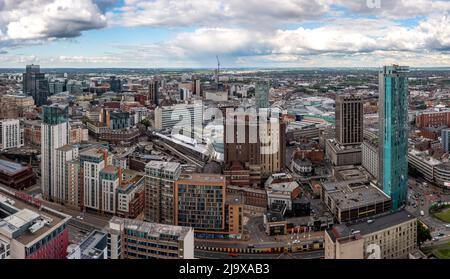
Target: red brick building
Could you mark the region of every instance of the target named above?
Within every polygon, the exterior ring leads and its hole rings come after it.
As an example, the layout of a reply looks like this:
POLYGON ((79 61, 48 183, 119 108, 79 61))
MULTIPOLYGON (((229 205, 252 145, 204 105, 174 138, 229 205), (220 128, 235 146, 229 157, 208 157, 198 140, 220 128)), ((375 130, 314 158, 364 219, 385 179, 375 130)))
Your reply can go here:
POLYGON ((32 167, 28 165, 26 166, 13 162, 5 160, 0 160, 0 184, 2 184, 15 189, 24 189, 36 184, 36 176, 32 169, 32 167))
POLYGON ((431 127, 450 126, 450 111, 448 112, 429 112, 423 113, 420 115, 416 117, 416 126, 419 128, 431 127))

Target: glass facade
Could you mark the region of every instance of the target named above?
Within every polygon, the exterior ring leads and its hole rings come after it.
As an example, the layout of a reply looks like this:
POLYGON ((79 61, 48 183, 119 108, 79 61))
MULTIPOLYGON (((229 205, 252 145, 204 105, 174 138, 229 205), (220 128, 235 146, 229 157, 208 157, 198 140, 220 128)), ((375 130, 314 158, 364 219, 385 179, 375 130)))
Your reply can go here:
POLYGON ((391 67, 385 67, 380 76, 380 137, 382 140, 380 142, 380 180, 382 184, 383 191, 392 198, 392 209, 397 209, 406 204, 408 181, 408 162, 407 160, 408 146, 408 79, 407 74, 410 70, 406 67, 393 66, 391 67))
POLYGON ((44 106, 43 109, 43 123, 45 124, 52 125, 56 125, 61 124, 67 122, 68 109, 67 106, 57 106, 54 105, 50 106, 44 106))

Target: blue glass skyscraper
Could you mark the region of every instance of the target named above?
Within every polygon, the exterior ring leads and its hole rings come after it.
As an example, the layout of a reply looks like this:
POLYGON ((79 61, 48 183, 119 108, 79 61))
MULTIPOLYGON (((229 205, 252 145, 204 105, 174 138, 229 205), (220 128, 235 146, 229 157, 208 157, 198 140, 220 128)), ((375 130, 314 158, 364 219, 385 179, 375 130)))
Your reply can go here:
POLYGON ((395 210, 406 204, 407 199, 408 177, 408 162, 407 160, 408 146, 408 79, 409 67, 393 65, 394 66, 385 66, 379 76, 379 122, 380 126, 379 133, 379 153, 379 169, 380 173, 379 177, 380 183, 384 192, 392 198, 392 208, 395 210))

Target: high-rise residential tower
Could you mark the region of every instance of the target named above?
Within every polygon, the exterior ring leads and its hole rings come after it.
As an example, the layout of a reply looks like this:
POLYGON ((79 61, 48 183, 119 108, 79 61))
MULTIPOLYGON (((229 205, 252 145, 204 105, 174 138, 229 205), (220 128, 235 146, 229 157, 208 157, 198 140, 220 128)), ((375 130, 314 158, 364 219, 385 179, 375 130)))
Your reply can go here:
POLYGON ((28 95, 33 97, 36 106, 41 106, 45 104, 50 94, 49 89, 49 81, 45 78, 45 74, 40 72, 40 65, 26 65, 26 71, 23 75, 23 90, 24 94, 28 95))
POLYGON ((67 117, 68 110, 67 106, 56 104, 43 107, 43 117, 41 127, 41 169, 42 175, 41 182, 42 192, 45 199, 53 200, 56 196, 56 190, 58 177, 57 176, 57 149, 69 143, 69 125, 67 117))
POLYGON ((361 97, 351 94, 353 95, 345 95, 337 96, 336 101, 336 140, 342 145, 346 145, 361 144, 363 140, 363 105, 361 97))
POLYGON ((442 147, 445 152, 449 152, 450 150, 450 129, 446 128, 448 129, 443 129, 441 132, 441 141, 442 147))
POLYGON ((380 185, 385 193, 391 197, 393 209, 397 209, 405 204, 407 199, 408 175, 408 163, 407 159, 408 147, 408 79, 409 67, 393 65, 384 67, 379 76, 379 154, 379 178, 380 185))
POLYGON ((269 103, 269 95, 270 87, 268 83, 264 82, 258 82, 255 87, 255 102, 256 108, 260 109, 261 108, 268 108, 270 104, 269 103))
POLYGON ((181 165, 175 162, 151 161, 145 166, 145 175, 146 173, 145 182, 145 220, 149 222, 153 222, 173 225, 175 223, 174 204, 174 194, 175 182, 179 177, 181 173, 181 165))

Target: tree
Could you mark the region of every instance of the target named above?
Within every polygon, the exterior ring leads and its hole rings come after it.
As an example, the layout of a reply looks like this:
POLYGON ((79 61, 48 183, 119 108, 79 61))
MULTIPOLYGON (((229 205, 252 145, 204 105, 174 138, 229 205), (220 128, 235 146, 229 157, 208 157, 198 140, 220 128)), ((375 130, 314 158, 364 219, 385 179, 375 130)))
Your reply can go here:
POLYGON ((423 225, 419 220, 417 223, 417 242, 419 245, 424 242, 428 240, 431 240, 432 238, 430 230, 423 225))
POLYGON ((90 123, 93 122, 88 118, 90 117, 84 116, 83 116, 81 120, 83 124, 87 125, 85 124, 90 123))
POLYGON ((149 119, 145 118, 143 119, 142 119, 140 123, 143 125, 147 128, 150 126, 150 122, 149 119))

